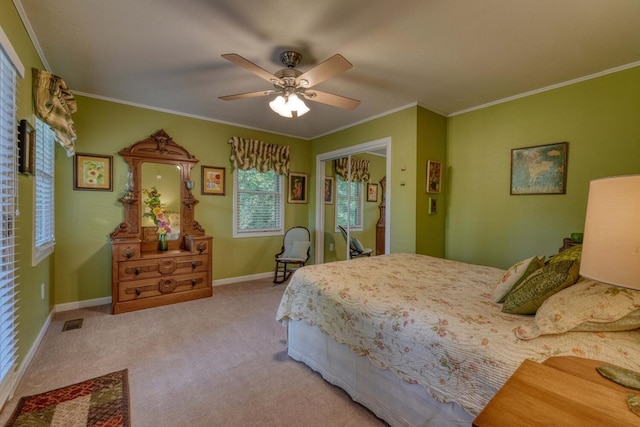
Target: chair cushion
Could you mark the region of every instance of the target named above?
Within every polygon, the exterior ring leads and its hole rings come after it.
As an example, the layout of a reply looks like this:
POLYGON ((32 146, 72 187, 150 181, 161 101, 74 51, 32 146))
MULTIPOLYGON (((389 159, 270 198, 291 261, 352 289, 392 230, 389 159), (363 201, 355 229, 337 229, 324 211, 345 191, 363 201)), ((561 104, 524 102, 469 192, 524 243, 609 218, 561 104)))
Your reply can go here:
POLYGON ((305 261, 307 257, 307 252, 310 246, 310 241, 294 241, 292 245, 288 248, 286 248, 284 254, 279 259, 293 259, 305 261))
POLYGON ((361 253, 365 251, 364 247, 358 239, 354 237, 353 239, 352 237, 352 243, 353 249, 354 249, 361 253))

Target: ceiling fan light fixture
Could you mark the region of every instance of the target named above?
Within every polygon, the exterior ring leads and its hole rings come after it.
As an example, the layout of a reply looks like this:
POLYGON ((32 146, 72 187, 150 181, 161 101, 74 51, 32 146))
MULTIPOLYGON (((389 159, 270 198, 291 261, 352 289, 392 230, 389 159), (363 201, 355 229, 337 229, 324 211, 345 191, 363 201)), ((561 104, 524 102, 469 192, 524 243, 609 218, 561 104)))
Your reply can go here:
POLYGON ((295 117, 299 117, 305 114, 310 110, 304 102, 294 92, 286 98, 279 94, 274 100, 269 103, 271 109, 282 117, 293 118, 295 113, 295 117))

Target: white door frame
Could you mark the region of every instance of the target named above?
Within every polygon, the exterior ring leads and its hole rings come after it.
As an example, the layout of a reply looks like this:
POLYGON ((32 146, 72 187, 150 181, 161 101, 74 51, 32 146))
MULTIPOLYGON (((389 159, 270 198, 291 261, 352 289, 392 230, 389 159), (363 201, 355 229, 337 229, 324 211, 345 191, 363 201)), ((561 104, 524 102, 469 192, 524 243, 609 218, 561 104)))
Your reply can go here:
POLYGON ((390 192, 391 184, 391 136, 336 150, 316 155, 316 234, 315 257, 315 263, 320 264, 324 262, 324 222, 325 218, 324 199, 324 182, 325 172, 324 163, 325 161, 365 152, 384 149, 386 152, 386 178, 385 201, 386 205, 385 212, 385 253, 389 253, 390 245, 390 230, 391 196, 390 192))

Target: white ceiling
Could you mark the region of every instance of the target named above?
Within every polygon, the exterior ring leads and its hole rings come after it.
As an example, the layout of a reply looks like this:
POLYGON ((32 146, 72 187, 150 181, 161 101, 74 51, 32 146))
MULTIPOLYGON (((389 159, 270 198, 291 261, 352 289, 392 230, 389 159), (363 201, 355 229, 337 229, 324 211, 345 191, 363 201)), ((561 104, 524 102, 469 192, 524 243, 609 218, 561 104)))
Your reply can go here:
POLYGON ((21 13, 26 13, 28 30, 34 34, 47 68, 64 79, 74 92, 304 138, 313 138, 414 103, 446 115, 619 67, 640 66, 640 0, 178 0, 13 0, 21 13), (317 89, 361 100, 362 104, 352 112, 308 101, 311 112, 298 119, 284 119, 267 108, 272 96, 221 102, 219 96, 271 88, 269 83, 219 57, 223 53, 236 53, 272 72, 283 68, 277 55, 286 48, 293 48, 304 54, 299 69, 303 71, 339 52, 353 64, 352 69, 316 86, 317 89))

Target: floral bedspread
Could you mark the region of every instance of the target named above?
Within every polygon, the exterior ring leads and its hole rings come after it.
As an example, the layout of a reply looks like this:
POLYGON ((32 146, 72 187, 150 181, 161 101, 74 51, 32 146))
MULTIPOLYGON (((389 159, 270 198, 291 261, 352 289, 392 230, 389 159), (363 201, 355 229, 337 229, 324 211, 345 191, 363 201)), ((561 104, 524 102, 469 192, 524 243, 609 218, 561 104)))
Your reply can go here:
POLYGON ((421 384, 435 399, 444 402, 455 401, 472 415, 478 414, 525 358, 540 362, 551 356, 569 355, 601 360, 640 371, 640 331, 599 333, 579 332, 543 336, 527 341, 516 338, 513 331, 517 326, 533 323, 533 316, 502 314, 500 305, 492 301, 493 289, 504 270, 414 254, 391 254, 304 267, 295 273, 284 293, 276 318, 285 323, 287 319, 302 320, 316 326, 342 344, 347 344, 357 355, 366 355, 377 367, 389 369, 408 382, 421 384))

